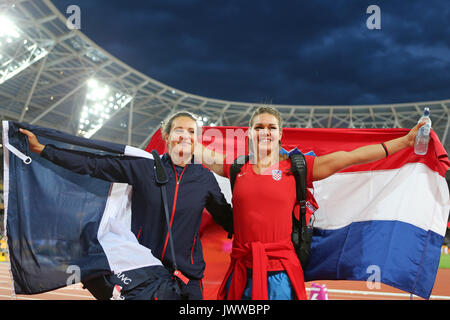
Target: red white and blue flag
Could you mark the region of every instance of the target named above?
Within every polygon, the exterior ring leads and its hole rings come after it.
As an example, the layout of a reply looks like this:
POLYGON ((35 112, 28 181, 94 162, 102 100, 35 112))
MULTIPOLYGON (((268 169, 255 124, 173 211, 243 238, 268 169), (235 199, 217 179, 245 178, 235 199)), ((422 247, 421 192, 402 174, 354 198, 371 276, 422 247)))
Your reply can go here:
MULTIPOLYGON (((445 174, 450 164, 447 154, 434 131, 432 131, 427 154, 423 156, 415 155, 413 148, 408 148, 381 160, 367 164, 350 167, 323 180, 314 182, 314 196, 319 206, 315 213, 314 232, 310 261, 305 273, 305 280, 345 280, 378 281, 424 298, 430 297, 439 264, 441 248, 446 230, 450 206, 448 186, 445 179, 445 174)), ((314 129, 284 128, 283 132, 282 145, 285 150, 298 149, 304 153, 312 153, 318 156, 337 151, 349 151, 365 145, 380 143, 406 135, 409 129, 314 129)), ((241 139, 247 128, 225 127, 203 128, 203 145, 226 155, 229 160, 248 152, 247 139, 241 139)), ((147 150, 157 149, 163 153, 165 146, 158 131, 148 145, 147 150)), ((232 199, 228 180, 216 175, 226 197, 232 199)))

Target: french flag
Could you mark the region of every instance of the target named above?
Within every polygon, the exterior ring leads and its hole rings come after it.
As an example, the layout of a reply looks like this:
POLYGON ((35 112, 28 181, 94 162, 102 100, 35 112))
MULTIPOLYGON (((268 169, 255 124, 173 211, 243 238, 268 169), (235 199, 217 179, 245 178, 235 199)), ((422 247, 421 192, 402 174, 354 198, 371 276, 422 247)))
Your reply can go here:
POLYGON ((152 251, 139 243, 131 230, 131 186, 121 183, 112 183, 84 175, 77 174, 56 165, 29 151, 27 137, 19 132, 19 127, 32 131, 44 145, 50 143, 59 147, 98 154, 126 155, 152 158, 152 155, 133 147, 74 136, 56 130, 10 121, 3 121, 4 172, 5 225, 10 259, 10 267, 14 282, 14 291, 18 294, 35 294, 53 290, 97 277, 101 275, 131 270, 149 266, 162 265, 161 261, 153 256, 152 251))
MULTIPOLYGON (((415 155, 413 148, 408 148, 375 162, 350 167, 323 180, 314 182, 313 194, 319 206, 314 215, 314 230, 310 262, 305 271, 305 280, 354 280, 383 283, 427 299, 430 297, 439 264, 441 248, 446 231, 450 205, 448 186, 445 179, 445 174, 450 164, 447 154, 434 131, 432 131, 427 154, 423 156, 415 155)), ((285 150, 295 150, 319 156, 337 151, 350 151, 365 145, 380 143, 406 135, 409 129, 316 129, 284 128, 281 144, 285 150)), ((248 129, 240 127, 204 127, 202 141, 205 146, 226 155, 229 160, 248 152, 247 139, 241 139, 248 129)), ((147 150, 157 149, 162 153, 166 149, 159 130, 149 143, 147 150)), ((228 179, 216 176, 227 199, 232 199, 228 179)))

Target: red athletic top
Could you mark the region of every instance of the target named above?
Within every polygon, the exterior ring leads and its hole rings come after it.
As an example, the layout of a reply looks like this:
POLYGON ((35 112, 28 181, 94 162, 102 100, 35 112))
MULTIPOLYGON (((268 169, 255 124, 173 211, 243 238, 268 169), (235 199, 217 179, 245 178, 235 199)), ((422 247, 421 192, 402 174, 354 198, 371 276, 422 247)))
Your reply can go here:
MULTIPOLYGON (((253 165, 249 163, 244 164, 236 178, 233 193, 234 240, 233 244, 232 261, 226 277, 219 292, 219 298, 240 299, 245 286, 246 276, 246 268, 253 268, 253 284, 252 299, 267 299, 267 271, 273 271, 286 270, 299 299, 306 299, 306 293, 304 287, 303 272, 290 240, 292 231, 292 213, 296 200, 296 185, 294 176, 289 172, 291 167, 290 159, 286 159, 265 170, 262 174, 256 174, 253 169, 253 165), (233 271, 233 277, 228 296, 226 296, 225 281, 233 271)), ((314 156, 305 156, 307 167, 307 186, 312 189, 314 156)), ((309 190, 307 200, 317 208, 317 204, 309 190)), ((229 178, 231 164, 224 164, 224 173, 229 178)))
MULTIPOLYGON (((286 159, 265 170, 262 175, 256 174, 253 169, 253 165, 248 162, 242 166, 240 173, 236 177, 232 199, 233 205, 234 227, 235 238, 241 242, 260 241, 264 243, 269 242, 275 242, 290 237, 292 230, 292 211, 294 207, 296 199, 296 185, 294 175, 290 173, 291 163, 290 159, 286 159)), ((307 187, 312 189, 314 157, 306 155, 305 158, 307 166, 307 187)), ((229 179, 231 164, 224 164, 224 173, 229 179)), ((308 199, 312 204, 317 206, 312 195, 308 192, 308 199)))

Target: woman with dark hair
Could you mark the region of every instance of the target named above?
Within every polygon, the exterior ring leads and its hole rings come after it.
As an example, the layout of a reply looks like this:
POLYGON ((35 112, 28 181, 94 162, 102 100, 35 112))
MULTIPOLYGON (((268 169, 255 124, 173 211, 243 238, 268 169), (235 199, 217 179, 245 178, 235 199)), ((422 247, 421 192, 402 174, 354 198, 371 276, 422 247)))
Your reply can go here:
MULTIPOLYGON (((296 202, 296 186, 295 179, 290 171, 291 167, 291 159, 281 153, 282 121, 280 113, 274 108, 265 106, 257 109, 250 118, 248 135, 251 160, 243 165, 235 180, 232 199, 233 205, 234 235, 230 266, 218 294, 218 299, 307 299, 302 268, 291 241, 292 223, 292 212, 296 202)), ((412 147, 418 130, 424 124, 418 124, 405 136, 378 144, 361 147, 349 152, 340 151, 317 157, 305 155, 307 167, 307 187, 312 188, 312 182, 323 179, 349 166, 376 161, 405 148, 412 147)), ((204 164, 217 174, 230 178, 230 167, 235 159, 226 159, 221 155, 203 147, 203 159, 207 159, 204 164)), ((315 203, 310 192, 305 200, 315 203)))
MULTIPOLYGON (((182 295, 192 299, 202 299, 202 281, 205 265, 199 233, 201 218, 204 207, 210 212, 215 221, 221 225, 228 231, 232 231, 232 210, 221 191, 214 175, 200 164, 193 162, 193 152, 196 141, 198 129, 195 116, 185 111, 169 116, 162 126, 162 135, 167 144, 168 152, 161 157, 161 162, 168 175, 169 181, 166 186, 170 224, 173 236, 174 250, 180 278, 189 282, 182 286, 182 295)), ((155 181, 155 163, 154 159, 125 156, 99 156, 62 149, 49 145, 42 145, 33 133, 24 129, 19 130, 28 137, 30 150, 58 165, 80 174, 88 174, 94 177, 113 182, 127 183, 133 187, 132 200, 133 213, 131 227, 139 243, 151 249, 154 256, 159 259, 169 271, 174 272, 174 262, 169 248, 170 244, 168 228, 166 223, 160 188, 155 181)))

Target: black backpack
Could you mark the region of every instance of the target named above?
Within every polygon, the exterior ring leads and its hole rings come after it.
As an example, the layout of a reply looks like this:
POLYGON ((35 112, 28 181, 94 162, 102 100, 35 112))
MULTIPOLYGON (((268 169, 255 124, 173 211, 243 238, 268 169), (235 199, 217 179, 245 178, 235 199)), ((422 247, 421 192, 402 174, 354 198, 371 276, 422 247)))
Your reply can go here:
MULTIPOLYGON (((306 162, 303 154, 293 154, 289 155, 291 162, 291 171, 293 174, 296 181, 296 188, 297 202, 300 206, 300 219, 296 218, 293 210, 292 215, 293 221, 291 239, 303 270, 305 269, 309 261, 312 238, 312 223, 309 227, 306 222, 306 201, 307 189, 306 178, 307 174, 306 167, 306 162)), ((230 168, 230 178, 231 190, 233 190, 236 177, 245 163, 249 161, 250 157, 248 154, 244 156, 241 156, 236 159, 230 168)), ((228 235, 231 239, 231 234, 228 235)))

